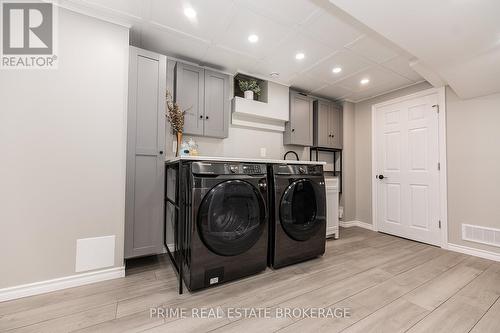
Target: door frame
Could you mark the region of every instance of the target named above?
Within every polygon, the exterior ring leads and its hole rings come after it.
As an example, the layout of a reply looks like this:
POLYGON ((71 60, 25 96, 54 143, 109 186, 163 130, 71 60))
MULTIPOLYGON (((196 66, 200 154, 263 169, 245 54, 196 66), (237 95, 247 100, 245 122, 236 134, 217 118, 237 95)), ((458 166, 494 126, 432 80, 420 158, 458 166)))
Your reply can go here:
POLYGON ((446 92, 445 87, 428 89, 415 93, 386 101, 372 105, 371 116, 371 123, 372 154, 371 158, 372 162, 372 179, 371 183, 372 189, 372 222, 374 231, 378 231, 377 211, 378 203, 378 199, 377 182, 375 178, 377 174, 376 165, 376 157, 378 152, 377 148, 376 121, 376 115, 377 109, 388 105, 436 93, 438 94, 438 103, 439 107, 438 120, 439 161, 440 165, 439 182, 439 216, 441 223, 441 248, 448 249, 448 230, 447 207, 447 175, 446 144, 446 92))

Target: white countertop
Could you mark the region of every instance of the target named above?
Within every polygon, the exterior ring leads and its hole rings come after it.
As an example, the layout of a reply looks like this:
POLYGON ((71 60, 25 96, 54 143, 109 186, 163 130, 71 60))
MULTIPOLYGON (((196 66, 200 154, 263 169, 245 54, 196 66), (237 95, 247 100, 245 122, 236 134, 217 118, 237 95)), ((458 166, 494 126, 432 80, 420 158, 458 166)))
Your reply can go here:
POLYGON ((327 162, 317 161, 306 161, 286 160, 266 159, 244 158, 223 157, 203 156, 182 156, 169 159, 166 159, 166 162, 170 163, 180 161, 178 160, 187 161, 204 161, 237 162, 255 163, 278 164, 291 164, 314 165, 325 165, 327 162))

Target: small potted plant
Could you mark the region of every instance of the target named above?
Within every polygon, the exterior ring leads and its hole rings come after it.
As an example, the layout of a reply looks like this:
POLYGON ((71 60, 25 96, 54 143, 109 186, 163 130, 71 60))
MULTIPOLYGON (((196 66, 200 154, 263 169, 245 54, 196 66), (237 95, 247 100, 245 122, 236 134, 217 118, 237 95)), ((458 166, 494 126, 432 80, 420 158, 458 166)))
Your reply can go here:
POLYGON ((254 94, 258 96, 260 96, 261 92, 261 88, 256 80, 252 80, 238 79, 240 90, 244 92, 244 98, 253 100, 254 98, 254 94))

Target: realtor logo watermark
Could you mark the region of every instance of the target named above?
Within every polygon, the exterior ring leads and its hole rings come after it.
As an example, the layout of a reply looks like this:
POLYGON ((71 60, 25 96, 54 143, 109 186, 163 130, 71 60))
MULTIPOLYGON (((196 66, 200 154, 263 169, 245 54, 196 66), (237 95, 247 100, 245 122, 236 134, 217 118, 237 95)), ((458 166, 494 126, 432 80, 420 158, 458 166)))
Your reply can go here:
POLYGON ((2 22, 1 27, 2 31, 1 36, 1 57, 0 68, 5 69, 53 69, 57 68, 57 33, 56 29, 57 25, 57 11, 56 6, 49 2, 39 2, 1 1, 1 16, 2 22))

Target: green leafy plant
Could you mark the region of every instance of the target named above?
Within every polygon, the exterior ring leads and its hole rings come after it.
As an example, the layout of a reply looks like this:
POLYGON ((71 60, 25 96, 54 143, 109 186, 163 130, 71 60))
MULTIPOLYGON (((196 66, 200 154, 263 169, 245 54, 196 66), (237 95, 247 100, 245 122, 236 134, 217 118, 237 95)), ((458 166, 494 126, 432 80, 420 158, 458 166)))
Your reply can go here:
POLYGON ((257 81, 255 80, 248 80, 240 79, 238 80, 239 86, 241 91, 252 91, 258 96, 260 96, 261 92, 261 89, 257 81))

